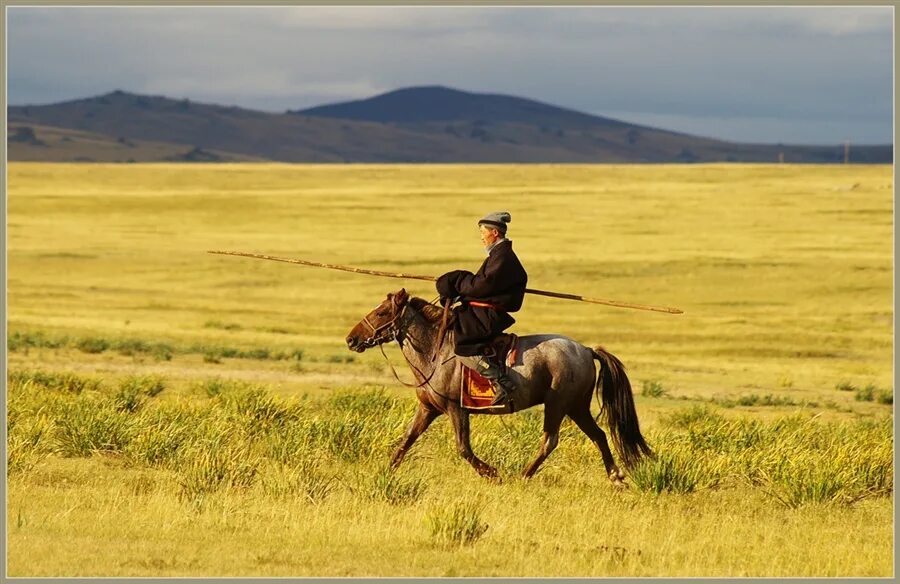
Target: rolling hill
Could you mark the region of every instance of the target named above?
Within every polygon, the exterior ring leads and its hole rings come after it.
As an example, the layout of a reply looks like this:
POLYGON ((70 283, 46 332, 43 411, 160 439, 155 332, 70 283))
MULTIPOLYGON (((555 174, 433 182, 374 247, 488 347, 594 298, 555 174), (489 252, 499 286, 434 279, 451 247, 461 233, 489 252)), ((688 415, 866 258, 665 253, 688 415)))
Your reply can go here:
POLYGON ((112 162, 147 162, 168 161, 223 162, 259 161, 263 159, 171 143, 142 140, 134 140, 79 130, 37 125, 30 126, 11 123, 9 129, 10 159, 25 161, 68 162, 91 162, 95 161, 112 162))
MULTIPOLYGON (((516 97, 466 92, 438 86, 401 89, 367 99, 279 113, 115 91, 100 96, 47 105, 9 106, 8 160, 136 161, 153 160, 265 160, 291 162, 583 163, 776 162, 781 154, 785 162, 818 163, 843 161, 843 146, 762 145, 733 143, 632 124, 516 97)), ((853 146, 851 162, 892 162, 892 145, 853 146)))
POLYGON ((301 115, 388 123, 461 122, 520 123, 530 125, 540 125, 571 129, 590 127, 608 127, 619 128, 630 127, 628 124, 607 118, 599 117, 530 100, 503 95, 470 93, 441 86, 429 86, 397 90, 366 99, 316 107, 294 112, 301 115))

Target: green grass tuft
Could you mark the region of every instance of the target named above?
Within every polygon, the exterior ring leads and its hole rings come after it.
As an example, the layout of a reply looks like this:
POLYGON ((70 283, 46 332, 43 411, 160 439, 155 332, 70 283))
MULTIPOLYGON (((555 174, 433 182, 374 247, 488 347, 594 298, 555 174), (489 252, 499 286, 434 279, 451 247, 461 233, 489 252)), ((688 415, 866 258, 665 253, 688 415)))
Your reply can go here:
POLYGON ((247 383, 240 381, 225 379, 217 377, 212 377, 196 383, 194 386, 200 393, 204 394, 208 397, 215 397, 223 394, 242 391, 251 387, 247 383))
POLYGON ((432 541, 436 543, 462 546, 474 544, 488 531, 489 525, 482 519, 482 510, 480 506, 466 502, 452 504, 450 507, 434 509, 426 514, 425 519, 432 541))
POLYGON ((401 505, 414 503, 420 499, 426 490, 426 483, 422 478, 405 474, 400 470, 393 470, 388 467, 383 467, 374 474, 368 481, 361 481, 366 487, 365 494, 368 498, 379 501, 384 501, 392 505, 401 505))
POLYGON ((70 342, 67 336, 53 338, 40 331, 15 331, 8 334, 7 344, 8 350, 12 352, 21 351, 26 351, 31 348, 44 348, 57 349, 65 346, 70 342))
POLYGON ((109 342, 101 338, 82 338, 77 342, 76 347, 77 349, 86 353, 97 354, 104 352, 110 348, 109 342))
POLYGON ((312 504, 317 505, 325 501, 338 485, 337 475, 330 475, 321 470, 319 462, 309 458, 307 463, 298 467, 280 464, 274 464, 270 462, 260 474, 259 483, 265 494, 272 497, 290 499, 302 497, 312 504))
POLYGON ((122 380, 114 397, 118 408, 125 411, 134 412, 142 406, 146 398, 152 398, 156 396, 165 389, 165 382, 162 377, 154 375, 141 375, 139 376, 130 376, 122 380))
POLYGON ((129 414, 120 410, 117 399, 83 398, 75 400, 57 415, 55 440, 58 454, 68 457, 85 457, 99 451, 121 452, 131 439, 132 427, 127 416, 129 414))
POLYGON ((674 450, 659 454, 655 458, 642 460, 631 472, 631 479, 634 485, 643 491, 658 495, 665 492, 681 494, 691 493, 699 488, 712 486, 716 481, 716 477, 708 472, 701 462, 682 451, 674 450))
POLYGON ((258 470, 262 460, 245 445, 230 443, 227 438, 217 436, 212 438, 193 443, 179 454, 177 470, 177 481, 180 488, 179 495, 190 500, 201 500, 206 495, 228 487, 245 488, 251 486, 257 477, 258 470))
POLYGON ((100 391, 103 387, 103 383, 97 379, 66 372, 47 372, 39 370, 21 371, 10 372, 8 378, 11 386, 21 386, 28 384, 47 390, 73 394, 79 394, 85 391, 100 391))
POLYGON ((641 396, 648 397, 658 398, 663 396, 667 393, 660 381, 654 380, 651 380, 642 382, 641 396))
POLYGON ((857 389, 853 398, 857 401, 873 401, 875 398, 875 393, 877 388, 871 384, 869 384, 864 387, 857 389))
POLYGON ((241 326, 235 323, 224 323, 220 321, 208 321, 203 324, 204 328, 211 328, 229 331, 235 331, 243 329, 241 326))

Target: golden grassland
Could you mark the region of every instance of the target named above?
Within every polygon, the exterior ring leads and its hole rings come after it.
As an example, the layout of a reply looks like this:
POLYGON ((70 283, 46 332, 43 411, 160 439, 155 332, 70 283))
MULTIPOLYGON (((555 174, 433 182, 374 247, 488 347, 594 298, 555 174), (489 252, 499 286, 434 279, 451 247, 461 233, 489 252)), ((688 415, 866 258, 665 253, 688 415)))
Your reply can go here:
POLYGON ((81 165, 12 163, 8 175, 9 475, 9 573, 14 576, 154 575, 885 576, 892 575, 892 218, 893 170, 886 166, 704 165, 691 166, 469 165, 81 165), (538 448, 540 412, 472 422, 475 451, 502 468, 504 483, 485 482, 455 456, 447 420, 435 422, 400 475, 384 473, 387 455, 413 409, 413 397, 395 382, 377 352, 351 355, 342 343, 347 331, 387 293, 403 287, 427 300, 436 296, 429 283, 391 280, 205 253, 209 249, 234 249, 425 275, 478 266, 483 257, 474 222, 497 208, 512 211, 511 239, 530 276, 529 287, 681 308, 682 316, 633 311, 528 296, 513 332, 558 332, 612 350, 629 368, 641 421, 660 457, 631 473, 632 488, 620 494, 605 482, 599 458, 570 423, 542 473, 526 484, 514 475, 538 448), (233 437, 226 445, 208 441, 224 432, 233 437), (260 420, 279 420, 276 429, 254 426, 260 420), (391 413, 370 419, 373 404, 391 413), (152 435, 168 446, 157 457, 152 435))

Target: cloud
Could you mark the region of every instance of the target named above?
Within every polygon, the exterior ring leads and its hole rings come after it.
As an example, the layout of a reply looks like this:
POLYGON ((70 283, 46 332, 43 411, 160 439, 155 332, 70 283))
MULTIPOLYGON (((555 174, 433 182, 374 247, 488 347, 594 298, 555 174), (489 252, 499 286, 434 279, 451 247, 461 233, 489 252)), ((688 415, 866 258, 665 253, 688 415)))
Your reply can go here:
MULTIPOLYGON (((579 9, 576 20, 583 24, 603 25, 607 31, 617 28, 629 31, 638 29, 649 33, 721 35, 730 34, 757 36, 791 34, 844 36, 854 34, 892 34, 893 10, 889 6, 876 7, 777 7, 769 6, 747 7, 682 7, 651 7, 579 9)), ((558 20, 571 18, 565 12, 553 11, 551 18, 558 20)))
POLYGON ((856 9, 849 9, 845 8, 812 12, 805 16, 804 25, 810 31, 839 36, 879 33, 888 34, 893 33, 893 9, 888 7, 861 7, 856 9))
POLYGON ((486 25, 485 14, 497 13, 497 9, 489 8, 449 7, 414 7, 392 6, 370 7, 318 7, 293 7, 265 15, 271 18, 274 24, 288 30, 328 30, 396 32, 420 34, 448 33, 482 27, 486 25))
POLYGON ((118 8, 8 7, 9 95, 10 103, 43 103, 102 93, 115 88, 282 111, 335 101, 360 98, 409 85, 442 84, 469 90, 513 94, 586 111, 627 111, 660 116, 770 118, 853 122, 867 116, 860 128, 871 128, 872 116, 893 124, 892 7, 700 7, 291 7, 156 7, 118 8))

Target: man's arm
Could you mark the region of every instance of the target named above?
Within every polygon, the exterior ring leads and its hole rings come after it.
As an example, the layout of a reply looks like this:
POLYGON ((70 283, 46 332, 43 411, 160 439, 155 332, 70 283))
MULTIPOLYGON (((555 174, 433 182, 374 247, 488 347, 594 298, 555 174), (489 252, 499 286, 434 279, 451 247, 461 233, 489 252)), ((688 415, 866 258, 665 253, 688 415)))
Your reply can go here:
POLYGON ((457 283, 463 276, 474 276, 472 273, 464 270, 455 270, 444 274, 439 277, 436 282, 436 288, 438 293, 441 297, 443 305, 443 300, 448 298, 452 299, 462 295, 458 288, 457 283))
POLYGON ((476 298, 491 296, 503 291, 505 287, 502 282, 503 280, 503 261, 488 262, 483 273, 473 274, 471 272, 459 271, 455 283, 455 288, 461 296, 476 298))

